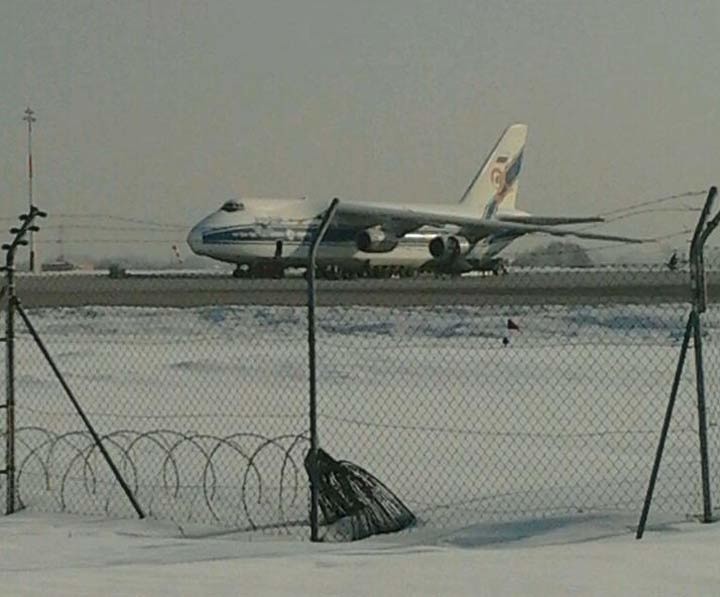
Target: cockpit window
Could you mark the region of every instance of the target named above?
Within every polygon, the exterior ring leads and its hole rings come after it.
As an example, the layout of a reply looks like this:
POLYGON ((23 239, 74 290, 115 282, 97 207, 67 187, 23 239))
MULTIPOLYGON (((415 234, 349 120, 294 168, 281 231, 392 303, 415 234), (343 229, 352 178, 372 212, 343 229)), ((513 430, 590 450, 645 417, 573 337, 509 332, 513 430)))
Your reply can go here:
POLYGON ((228 200, 222 205, 221 210, 227 212, 231 212, 244 211, 244 204, 235 200, 228 200))

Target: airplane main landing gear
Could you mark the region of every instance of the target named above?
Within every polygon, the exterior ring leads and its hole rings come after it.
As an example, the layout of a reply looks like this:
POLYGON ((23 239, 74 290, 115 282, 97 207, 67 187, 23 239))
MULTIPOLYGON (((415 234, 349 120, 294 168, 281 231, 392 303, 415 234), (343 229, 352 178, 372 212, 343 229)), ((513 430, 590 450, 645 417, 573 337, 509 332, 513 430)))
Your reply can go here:
POLYGON ((274 279, 280 279, 284 278, 285 272, 285 268, 281 265, 277 263, 263 263, 262 262, 249 265, 238 265, 233 272, 233 278, 242 278, 265 279, 269 278, 274 279))
POLYGON ((503 259, 498 259, 492 262, 491 269, 493 275, 506 275, 508 272, 507 265, 503 259))

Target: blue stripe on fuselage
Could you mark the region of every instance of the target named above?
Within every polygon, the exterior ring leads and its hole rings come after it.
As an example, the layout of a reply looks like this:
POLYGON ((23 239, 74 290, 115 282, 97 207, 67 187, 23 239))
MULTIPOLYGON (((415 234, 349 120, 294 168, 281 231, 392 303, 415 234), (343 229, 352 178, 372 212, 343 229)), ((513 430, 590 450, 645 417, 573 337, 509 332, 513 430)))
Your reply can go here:
MULTIPOLYGON (((317 226, 259 226, 245 225, 234 227, 218 228, 205 231, 202 235, 202 242, 206 245, 227 245, 242 244, 246 242, 275 242, 279 240, 297 243, 303 245, 309 245, 317 232, 317 226)), ((324 239, 325 243, 346 243, 355 244, 359 229, 355 227, 330 227, 324 239)), ((433 237, 446 232, 441 229, 429 229, 413 232, 403 236, 401 241, 404 246, 413 245, 426 245, 433 237)))
MULTIPOLYGON (((317 226, 244 226, 238 227, 210 230, 202 233, 203 244, 213 245, 226 244, 238 244, 248 241, 264 241, 291 240, 305 244, 309 244, 317 231, 317 226)), ((330 227, 326 233, 324 240, 328 242, 354 242, 359 229, 347 227, 330 227)))

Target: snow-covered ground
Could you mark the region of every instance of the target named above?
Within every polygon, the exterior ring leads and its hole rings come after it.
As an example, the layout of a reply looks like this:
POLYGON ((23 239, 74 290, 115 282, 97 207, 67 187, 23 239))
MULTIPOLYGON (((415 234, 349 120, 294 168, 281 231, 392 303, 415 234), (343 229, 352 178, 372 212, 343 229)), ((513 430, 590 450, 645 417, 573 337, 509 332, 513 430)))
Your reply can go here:
POLYGON ((0 520, 0 596, 193 596, 202 595, 295 596, 299 595, 396 596, 518 596, 610 595, 657 596, 717 595, 720 584, 720 570, 714 561, 720 539, 720 525, 690 522, 651 526, 642 541, 635 540, 632 527, 636 521, 619 515, 549 520, 524 523, 476 525, 453 531, 381 537, 350 544, 315 544, 287 539, 263 539, 247 541, 245 536, 200 529, 190 529, 156 521, 115 520, 23 512, 0 520))
MULTIPOLYGON (((318 311, 318 409, 321 446, 336 458, 350 460, 370 471, 393 490, 420 519, 418 534, 487 522, 640 511, 685 324, 686 305, 626 306, 599 307, 415 308, 323 308, 318 311), (508 317, 521 329, 507 330, 508 317)), ((235 528, 279 527, 297 535, 307 536, 307 478, 302 465, 309 433, 306 310, 292 307, 220 307, 195 309, 83 308, 33 310, 31 317, 59 367, 148 513, 158 519, 235 528)), ((56 379, 19 323, 17 389, 19 492, 23 504, 32 510, 133 517, 133 511, 109 475, 56 379)), ((700 512, 699 457, 692 362, 685 370, 652 512, 666 512, 679 521, 700 512)), ((718 315, 713 311, 704 316, 711 460, 717 462, 719 441, 718 315)), ((718 468, 711 465, 713 488, 717 489, 718 468)))

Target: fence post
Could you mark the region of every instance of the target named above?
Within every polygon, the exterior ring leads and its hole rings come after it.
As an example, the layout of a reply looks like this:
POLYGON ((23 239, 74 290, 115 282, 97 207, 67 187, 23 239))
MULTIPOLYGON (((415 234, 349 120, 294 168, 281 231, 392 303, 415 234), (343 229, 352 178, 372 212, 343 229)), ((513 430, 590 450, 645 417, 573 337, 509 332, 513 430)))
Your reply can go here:
POLYGON ((14 274, 15 270, 15 255, 18 247, 29 244, 25 237, 28 232, 34 232, 39 230, 37 226, 33 225, 33 220, 37 217, 45 217, 46 214, 32 205, 28 214, 24 214, 19 217, 23 224, 18 228, 14 227, 9 231, 16 236, 10 243, 2 245, 2 249, 6 251, 6 263, 4 269, 6 279, 3 294, 7 295, 5 335, 6 351, 6 399, 2 407, 6 412, 6 444, 5 467, 1 472, 6 475, 6 515, 16 512, 15 422, 15 383, 14 318, 16 303, 14 274))
POLYGON ((667 436, 690 337, 692 334, 695 359, 697 400, 703 506, 703 522, 707 523, 712 521, 712 513, 707 434, 704 370, 702 352, 701 314, 706 311, 707 294, 704 264, 704 246, 707 239, 720 223, 720 212, 711 220, 707 222, 717 194, 717 189, 714 185, 709 191, 707 198, 693 235, 690 251, 690 277, 692 296, 692 307, 687 323, 680 355, 648 487, 636 535, 636 539, 642 539, 667 436))
POLYGON ((692 315, 695 322, 693 329, 693 337, 695 352, 696 385, 698 416, 698 425, 701 461, 701 473, 703 504, 703 522, 707 523, 712 521, 712 512, 709 467, 707 436, 707 427, 703 360, 702 353, 702 344, 701 323, 698 311, 693 311, 692 315))
POLYGON ((315 542, 319 540, 319 531, 318 512, 319 494, 317 464, 317 458, 319 446, 317 427, 316 372, 315 314, 316 296, 316 261, 318 248, 325 235, 339 203, 339 198, 334 198, 325 212, 319 227, 310 247, 306 274, 308 289, 308 318, 309 394, 310 440, 311 444, 309 464, 311 504, 310 511, 311 541, 315 542))
POLYGON ((14 394, 14 303, 12 299, 15 293, 14 284, 14 251, 10 249, 8 245, 3 245, 7 250, 5 271, 6 279, 5 291, 7 295, 5 330, 6 358, 6 398, 3 407, 5 411, 6 423, 6 448, 4 473, 6 477, 6 501, 5 514, 9 515, 15 512, 15 426, 14 407, 15 403, 14 394))
MULTIPOLYGON (((695 233, 691 247, 691 271, 693 275, 693 312, 695 323, 693 331, 694 335, 698 426, 701 462, 701 473, 703 500, 703 522, 708 523, 712 521, 712 513, 709 462, 707 438, 707 427, 704 372, 704 363, 702 353, 702 332, 700 315, 706 311, 707 305, 707 292, 704 262, 704 247, 707 239, 720 222, 720 211, 701 231, 698 227, 695 233)), ((717 188, 713 186, 709 192, 703 215, 707 218, 714 202, 717 192, 717 188)))

